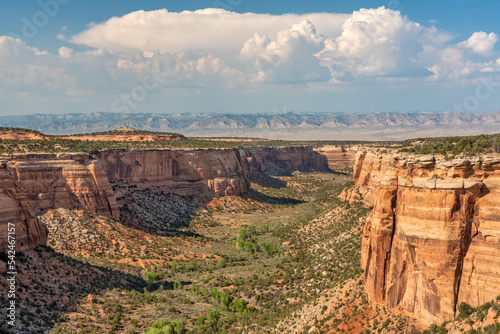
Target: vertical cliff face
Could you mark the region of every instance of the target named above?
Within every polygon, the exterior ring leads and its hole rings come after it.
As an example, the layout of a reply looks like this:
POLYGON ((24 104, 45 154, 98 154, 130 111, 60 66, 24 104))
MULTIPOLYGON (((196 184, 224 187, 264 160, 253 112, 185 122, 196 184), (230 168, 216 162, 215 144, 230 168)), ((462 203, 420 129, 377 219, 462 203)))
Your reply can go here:
POLYGON ((101 165, 86 154, 16 154, 1 156, 0 179, 0 201, 2 214, 0 218, 0 251, 5 251, 7 247, 7 230, 10 223, 16 223, 17 245, 18 249, 32 248, 39 244, 45 244, 47 239, 47 228, 36 218, 36 214, 53 207, 72 208, 84 209, 92 213, 115 218, 119 217, 119 210, 112 190, 101 165))
POLYGON ((45 225, 38 220, 34 212, 29 205, 24 190, 15 182, 12 170, 7 169, 5 160, 2 160, 0 168, 0 252, 7 251, 9 244, 9 231, 13 232, 12 227, 14 227, 15 234, 10 234, 13 238, 15 235, 15 246, 17 251, 35 247, 39 244, 45 244, 47 240, 48 231, 45 225))
POLYGON ((149 188, 154 191, 162 191, 175 193, 183 195, 214 195, 221 196, 239 194, 247 190, 249 186, 248 177, 248 167, 244 155, 239 149, 198 149, 194 150, 109 150, 98 152, 97 156, 104 169, 109 181, 124 181, 141 189, 149 188))
POLYGON ((15 181, 24 189, 29 203, 36 213, 40 212, 53 207, 84 209, 93 214, 111 217, 119 217, 119 212, 114 195, 103 169, 99 162, 90 158, 88 154, 28 154, 24 155, 13 155, 6 165, 12 171, 15 181))
POLYGON ((267 170, 272 164, 286 171, 292 171, 297 170, 301 171, 316 170, 328 170, 328 160, 326 156, 317 152, 311 147, 280 147, 276 148, 270 147, 251 147, 243 149, 247 157, 247 160, 253 170, 258 173, 261 173, 267 170))
POLYGON ((253 173, 261 173, 268 170, 270 163, 286 171, 298 170, 329 169, 326 157, 319 154, 309 147, 284 147, 280 148, 264 147, 254 147, 250 148, 232 149, 158 150, 108 150, 95 153, 104 169, 109 180, 113 182, 122 181, 136 186, 140 189, 149 188, 154 191, 163 191, 186 195, 224 196, 241 194, 249 188, 249 179, 253 173))
POLYGON ((363 196, 365 205, 373 205, 373 210, 364 229, 362 247, 362 266, 365 270, 366 282, 365 289, 373 302, 406 312, 418 317, 425 323, 439 323, 454 316, 456 305, 464 301, 476 307, 491 300, 500 293, 500 228, 499 193, 500 157, 485 157, 447 161, 429 156, 418 156, 381 154, 374 152, 360 152, 357 157, 354 175, 355 179, 355 189, 343 196, 350 200, 354 191, 363 196))
POLYGON ((314 149, 314 151, 327 158, 328 165, 330 169, 335 170, 343 170, 348 168, 352 168, 355 161, 356 154, 357 150, 356 147, 334 146, 330 145, 319 147, 314 149))

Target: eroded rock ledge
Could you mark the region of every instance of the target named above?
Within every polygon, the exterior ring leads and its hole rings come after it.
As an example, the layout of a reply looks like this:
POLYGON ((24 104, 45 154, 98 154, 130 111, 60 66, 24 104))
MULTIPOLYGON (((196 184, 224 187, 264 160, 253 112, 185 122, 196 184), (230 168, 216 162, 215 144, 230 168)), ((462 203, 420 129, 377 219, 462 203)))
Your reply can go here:
POLYGON ((55 207, 84 209, 91 213, 115 218, 119 217, 119 212, 114 195, 101 165, 87 154, 13 154, 0 156, 0 201, 1 205, 0 226, 0 251, 5 251, 7 247, 7 230, 9 223, 16 224, 16 249, 21 250, 34 247, 39 244, 46 244, 48 230, 35 216, 47 209, 55 207))
POLYGON ((456 159, 449 161, 437 156, 422 156, 364 151, 357 154, 354 171, 355 186, 341 195, 341 199, 353 202, 361 199, 366 206, 373 206, 373 210, 364 228, 361 265, 365 271, 366 281, 365 290, 374 303, 411 314, 426 324, 437 323, 453 318, 457 305, 464 301, 473 306, 478 306, 494 299, 500 292, 500 156, 485 156, 456 159))

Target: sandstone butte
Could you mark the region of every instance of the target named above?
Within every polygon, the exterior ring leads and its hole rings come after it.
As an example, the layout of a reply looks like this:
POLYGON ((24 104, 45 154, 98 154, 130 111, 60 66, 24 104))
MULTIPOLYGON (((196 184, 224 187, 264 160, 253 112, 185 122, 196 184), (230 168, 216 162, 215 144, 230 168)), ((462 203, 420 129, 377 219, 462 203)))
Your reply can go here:
POLYGON ((459 304, 465 302, 476 307, 492 300, 500 293, 500 156, 494 155, 456 159, 447 161, 440 157, 399 154, 365 150, 357 153, 354 170, 355 187, 341 194, 341 199, 352 203, 360 199, 366 207, 373 205, 373 210, 368 218, 363 232, 362 243, 361 265, 365 272, 365 290, 373 303, 414 316, 426 325, 452 319, 459 304))
POLYGON ((7 236, 8 222, 16 225, 17 250, 32 248, 39 244, 46 244, 48 229, 38 220, 37 215, 51 208, 83 209, 93 214, 115 218, 119 218, 120 213, 110 181, 117 182, 141 189, 148 188, 154 191, 163 191, 186 195, 223 196, 240 194, 248 190, 250 177, 256 172, 262 172, 272 166, 287 170, 328 169, 327 158, 313 151, 311 147, 285 147, 281 148, 255 147, 254 148, 175 150, 110 150, 98 152, 94 154, 78 153, 69 154, 22 154, 0 155, 0 252, 7 250, 7 236))

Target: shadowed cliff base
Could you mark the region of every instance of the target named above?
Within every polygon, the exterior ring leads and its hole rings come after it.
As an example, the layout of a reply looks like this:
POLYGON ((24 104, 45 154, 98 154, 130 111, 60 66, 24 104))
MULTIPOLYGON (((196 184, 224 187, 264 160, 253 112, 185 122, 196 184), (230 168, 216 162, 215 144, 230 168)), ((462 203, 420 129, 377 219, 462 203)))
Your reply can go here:
MULTIPOLYGON (((171 193, 159 192, 155 192, 149 189, 139 190, 132 189, 117 199, 120 209, 120 221, 123 225, 149 233, 164 236, 178 236, 183 235, 194 236, 193 232, 188 228, 193 218, 197 216, 201 210, 206 210, 207 208, 219 205, 211 202, 217 201, 217 196, 197 196, 193 195, 185 196, 171 193)), ((245 205, 250 207, 252 202, 263 204, 280 205, 297 205, 305 201, 291 197, 275 196, 271 196, 254 189, 250 189, 239 195, 228 196, 230 202, 240 203, 249 202, 245 205)), ((287 182, 271 176, 265 176, 266 184, 279 185, 271 188, 286 188, 287 182)))

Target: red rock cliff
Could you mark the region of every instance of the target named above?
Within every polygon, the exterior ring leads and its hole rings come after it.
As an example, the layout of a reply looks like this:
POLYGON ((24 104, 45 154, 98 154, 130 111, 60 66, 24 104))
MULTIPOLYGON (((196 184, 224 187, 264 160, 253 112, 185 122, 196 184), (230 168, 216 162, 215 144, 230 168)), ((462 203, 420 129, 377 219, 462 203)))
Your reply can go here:
POLYGON ((247 160, 252 170, 258 173, 262 173, 272 167, 273 165, 286 171, 292 171, 297 170, 301 171, 314 170, 328 170, 328 160, 326 156, 317 152, 311 147, 306 147, 300 146, 298 147, 250 147, 243 149, 247 156, 247 160))
POLYGON ((310 147, 249 147, 237 149, 195 149, 191 150, 183 149, 127 150, 107 150, 96 153, 110 181, 124 181, 130 185, 134 185, 141 189, 149 188, 155 191, 171 192, 183 195, 212 195, 221 196, 242 194, 250 187, 249 178, 253 172, 262 173, 272 164, 286 171, 316 169, 328 169, 327 158, 319 154, 310 147))
POLYGON ((6 167, 6 162, 3 160, 0 167, 0 252, 6 251, 9 245, 8 232, 13 226, 15 230, 15 234, 10 235, 15 238, 16 251, 22 250, 35 247, 40 244, 45 244, 47 240, 48 231, 45 225, 39 221, 34 212, 28 203, 25 192, 15 180, 13 176, 13 171, 6 167))
POLYGON ((114 195, 104 172, 98 161, 90 158, 88 154, 15 154, 1 156, 0 181, 0 199, 1 205, 0 228, 1 232, 0 243, 0 251, 4 251, 6 246, 8 222, 16 223, 17 241, 18 249, 31 248, 39 244, 45 244, 47 237, 47 228, 35 218, 37 214, 51 207, 76 208, 83 209, 95 214, 111 217, 119 218, 119 212, 114 195))
POLYGON ((343 146, 338 146, 329 145, 320 147, 314 149, 314 151, 319 153, 327 158, 329 168, 333 170, 343 170, 348 168, 352 168, 355 161, 356 151, 357 153, 357 147, 343 146))
POLYGON ((191 150, 181 149, 166 150, 109 150, 98 152, 97 157, 103 166, 109 181, 124 181, 141 189, 149 188, 155 191, 171 192, 183 195, 214 195, 221 196, 239 194, 247 190, 249 186, 248 177, 248 168, 244 153, 237 149, 195 149, 191 150))
POLYGON ((12 170, 15 181, 23 188, 26 193, 28 202, 36 213, 40 212, 53 207, 86 209, 89 213, 116 218, 120 216, 114 195, 103 169, 99 162, 86 154, 17 154, 11 156, 6 166, 12 170))
POLYGON ((361 152, 357 155, 354 173, 355 184, 354 191, 344 193, 344 199, 353 199, 352 193, 357 193, 366 205, 373 205, 373 210, 364 229, 362 247, 362 266, 365 270, 366 282, 365 288, 371 300, 375 303, 416 316, 425 324, 438 323, 453 318, 456 306, 464 301, 476 307, 495 298, 500 292, 500 157, 487 156, 447 161, 439 157, 384 154, 373 152, 361 152))

